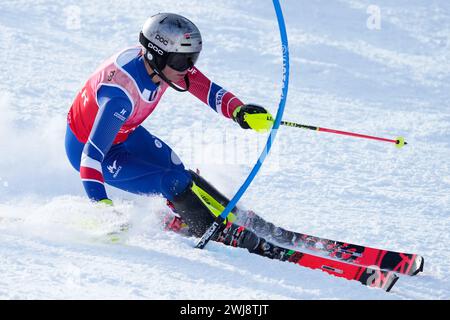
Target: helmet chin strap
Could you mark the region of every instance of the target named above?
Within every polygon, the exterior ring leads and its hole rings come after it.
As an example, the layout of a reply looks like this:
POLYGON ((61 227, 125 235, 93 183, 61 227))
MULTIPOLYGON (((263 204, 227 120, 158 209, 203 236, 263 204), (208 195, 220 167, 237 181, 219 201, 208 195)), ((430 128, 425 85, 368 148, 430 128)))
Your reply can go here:
POLYGON ((186 85, 186 89, 184 89, 176 85, 166 77, 162 71, 159 71, 157 67, 145 56, 145 59, 150 65, 154 72, 150 74, 152 81, 155 76, 159 76, 163 81, 167 83, 170 87, 179 92, 185 92, 189 90, 190 86, 190 82, 187 73, 184 77, 184 80, 186 85))
POLYGON ((170 87, 179 92, 185 92, 189 90, 190 86, 190 82, 187 73, 184 77, 184 80, 186 85, 186 89, 184 89, 176 85, 171 81, 161 72, 157 74, 159 75, 158 76, 166 82, 170 87))

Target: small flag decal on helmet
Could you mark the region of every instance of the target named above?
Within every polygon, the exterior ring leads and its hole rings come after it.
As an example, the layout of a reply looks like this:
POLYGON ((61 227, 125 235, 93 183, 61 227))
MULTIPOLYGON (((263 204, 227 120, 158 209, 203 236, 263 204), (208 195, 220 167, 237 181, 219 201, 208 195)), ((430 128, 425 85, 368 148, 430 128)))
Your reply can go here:
POLYGON ((201 38, 201 36, 199 32, 187 32, 189 33, 184 33, 184 39, 192 39, 201 38))

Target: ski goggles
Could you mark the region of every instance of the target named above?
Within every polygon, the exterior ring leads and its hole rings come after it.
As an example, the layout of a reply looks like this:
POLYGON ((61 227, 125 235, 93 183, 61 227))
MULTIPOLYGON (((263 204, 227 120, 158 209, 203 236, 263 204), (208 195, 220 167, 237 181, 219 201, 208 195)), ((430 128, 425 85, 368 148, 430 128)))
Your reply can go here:
POLYGON ((166 64, 173 69, 177 71, 182 72, 191 68, 194 66, 198 58, 200 53, 199 52, 191 53, 182 53, 172 52, 174 53, 169 53, 167 59, 166 64))
POLYGON ((151 59, 161 71, 167 64, 173 69, 177 71, 182 72, 191 68, 194 66, 199 56, 200 52, 187 53, 175 52, 167 52, 163 50, 155 44, 147 39, 141 31, 140 36, 140 43, 146 48, 151 51, 153 58, 151 59))

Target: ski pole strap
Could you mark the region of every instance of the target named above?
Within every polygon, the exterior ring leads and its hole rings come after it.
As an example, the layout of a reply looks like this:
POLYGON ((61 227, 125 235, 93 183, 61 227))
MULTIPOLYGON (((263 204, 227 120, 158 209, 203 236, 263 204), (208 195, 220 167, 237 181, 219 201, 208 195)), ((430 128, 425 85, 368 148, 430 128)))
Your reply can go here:
POLYGON ((282 125, 290 127, 293 127, 316 131, 332 133, 360 138, 368 139, 386 142, 393 143, 399 148, 403 147, 403 146, 408 144, 403 137, 398 137, 395 139, 389 139, 383 138, 367 135, 362 134, 343 131, 314 126, 300 124, 292 122, 282 121, 281 124, 282 125))

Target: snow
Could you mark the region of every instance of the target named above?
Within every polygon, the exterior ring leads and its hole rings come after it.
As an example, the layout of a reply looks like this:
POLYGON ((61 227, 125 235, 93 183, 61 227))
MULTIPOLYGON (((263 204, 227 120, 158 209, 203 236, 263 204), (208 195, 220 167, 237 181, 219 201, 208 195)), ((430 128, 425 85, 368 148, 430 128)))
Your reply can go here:
MULTIPOLYGON (((291 81, 284 120, 391 138, 404 135, 409 145, 400 150, 388 144, 290 128, 281 128, 274 146, 261 171, 241 201, 241 205, 254 210, 268 220, 290 229, 334 239, 423 255, 425 259, 425 272, 415 277, 402 276, 390 294, 316 271, 251 255, 245 251, 210 243, 205 250, 193 250, 196 240, 161 230, 159 212, 166 210, 161 197, 138 197, 109 188, 109 193, 115 202, 115 208, 101 208, 87 202, 78 176, 69 165, 64 152, 65 116, 77 91, 100 62, 122 48, 136 43, 139 30, 148 15, 161 11, 178 12, 193 20, 203 32, 204 48, 197 66, 210 77, 245 101, 262 104, 275 114, 281 92, 281 48, 274 10, 270 1, 242 0, 205 2, 200 0, 162 2, 150 1, 62 1, 0 1, 0 196, 0 299, 416 299, 450 299, 450 161, 450 49, 450 3, 443 1, 376 1, 381 13, 380 29, 368 28, 371 1, 357 0, 282 1, 287 26, 291 61, 291 81), (110 244, 104 234, 129 219, 134 224, 131 233, 119 244, 110 244)), ((158 108, 145 123, 145 127, 170 145, 189 168, 199 168, 203 176, 229 196, 233 195, 250 170, 266 140, 266 136, 241 130, 233 123, 220 118, 193 97, 168 91, 158 108)))

